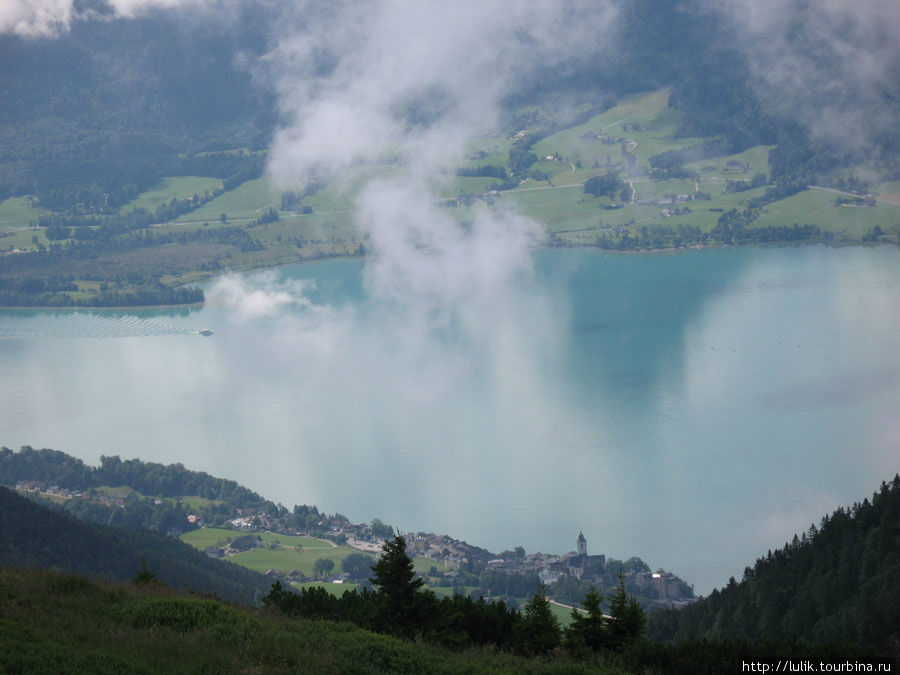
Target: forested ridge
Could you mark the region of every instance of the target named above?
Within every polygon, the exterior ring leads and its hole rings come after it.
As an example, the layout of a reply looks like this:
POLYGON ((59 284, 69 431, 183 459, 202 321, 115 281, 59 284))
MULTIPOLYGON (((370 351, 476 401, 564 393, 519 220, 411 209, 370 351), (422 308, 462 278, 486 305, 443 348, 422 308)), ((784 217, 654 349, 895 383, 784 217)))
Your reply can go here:
POLYGON ((724 588, 715 590, 707 597, 681 610, 663 610, 650 617, 649 634, 652 639, 679 641, 694 638, 758 639, 762 636, 773 638, 798 638, 819 643, 847 642, 871 647, 884 654, 900 655, 900 475, 885 483, 872 496, 847 508, 841 507, 777 550, 771 551, 746 568, 740 583, 732 578, 724 588))
POLYGON ((227 600, 248 603, 258 602, 269 585, 264 576, 232 563, 214 559, 174 538, 153 531, 105 526, 81 522, 70 515, 35 503, 0 485, 0 565, 10 567, 63 570, 81 575, 121 581, 132 580, 145 564, 162 580, 176 589, 190 588, 197 591, 215 594, 227 600))
POLYGON ((257 149, 267 145, 274 122, 274 96, 254 85, 250 72, 238 64, 240 53, 261 55, 267 48, 266 30, 270 14, 261 3, 234 3, 233 11, 241 15, 236 23, 211 13, 187 22, 184 16, 157 11, 135 20, 87 20, 74 22, 69 32, 51 39, 27 39, 12 35, 0 36, 0 101, 0 197, 16 194, 35 194, 47 208, 111 209, 127 202, 161 176, 201 172, 226 179, 253 158, 228 154, 202 154, 242 147, 257 149))
MULTIPOLYGON (((82 498, 64 499, 57 507, 87 522, 154 530, 164 533, 171 529, 183 530, 195 527, 186 520, 189 514, 201 515, 208 524, 220 524, 242 511, 257 511, 287 515, 286 510, 233 481, 186 469, 182 464, 165 465, 132 459, 123 461, 117 456, 102 456, 99 467, 92 467, 65 453, 49 449, 36 450, 27 446, 15 452, 7 448, 0 449, 0 484, 10 487, 24 483, 58 488, 83 493, 82 498), (122 496, 121 503, 112 503, 97 493, 96 488, 105 487, 117 488, 124 486, 133 491, 122 496), (203 502, 190 507, 177 498, 186 496, 201 497, 203 502)), ((300 507, 304 526, 308 514, 319 515, 315 507, 300 507)))

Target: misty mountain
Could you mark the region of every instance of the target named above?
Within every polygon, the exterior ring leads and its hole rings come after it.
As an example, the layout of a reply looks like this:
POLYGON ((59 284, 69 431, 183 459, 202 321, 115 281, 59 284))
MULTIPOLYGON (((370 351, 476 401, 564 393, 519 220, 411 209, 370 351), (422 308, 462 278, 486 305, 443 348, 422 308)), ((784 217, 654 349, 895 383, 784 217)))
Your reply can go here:
MULTIPOLYGON (((0 35, 0 195, 35 193, 46 207, 59 208, 81 204, 98 209, 126 202, 162 175, 178 175, 196 168, 182 160, 200 153, 243 147, 255 149, 267 146, 275 120, 273 93, 255 84, 247 63, 266 53, 266 23, 269 18, 264 6, 245 5, 232 11, 240 16, 220 17, 211 12, 200 16, 158 11, 137 19, 79 20, 59 36, 34 39, 11 34, 0 35)), ((207 167, 205 175, 216 175, 207 167)))
MULTIPOLYGON (((237 3, 202 3, 132 15, 113 12, 120 3, 75 2, 64 31, 0 32, 0 197, 35 193, 44 207, 101 210, 120 206, 163 175, 197 174, 226 178, 206 153, 239 148, 268 148, 277 128, 305 104, 302 97, 286 97, 280 69, 304 72, 308 81, 301 90, 314 95, 317 81, 340 71, 344 55, 329 45, 292 57, 289 30, 308 35, 329 32, 328 9, 312 2, 295 11, 254 0, 237 3)), ((729 153, 757 144, 778 144, 772 156, 773 178, 827 182, 829 174, 861 163, 896 171, 898 99, 897 82, 883 75, 899 58, 890 44, 890 28, 878 24, 878 11, 849 13, 799 2, 769 0, 787 28, 761 23, 757 12, 713 8, 702 0, 571 5, 561 14, 578 49, 542 44, 539 25, 528 24, 516 36, 518 53, 502 98, 508 114, 524 104, 553 108, 607 100, 625 93, 661 87, 671 88, 670 106, 684 113, 681 133, 686 136, 718 136, 729 153), (766 49, 769 40, 779 44, 780 61, 766 49), (885 61, 880 70, 868 65, 874 56, 885 61), (798 70, 796 82, 784 74, 798 70), (841 118, 850 124, 832 129, 841 118)), ((413 111, 412 122, 440 118, 442 107, 473 105, 432 87, 427 118, 406 90, 400 109, 413 111)))

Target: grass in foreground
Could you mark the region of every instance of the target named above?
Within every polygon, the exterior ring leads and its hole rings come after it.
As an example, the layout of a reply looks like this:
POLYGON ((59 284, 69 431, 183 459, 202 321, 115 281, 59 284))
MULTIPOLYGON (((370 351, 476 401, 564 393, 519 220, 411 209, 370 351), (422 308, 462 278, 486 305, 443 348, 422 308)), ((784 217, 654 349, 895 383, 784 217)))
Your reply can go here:
POLYGON ((39 673, 207 673, 238 672, 271 673, 605 673, 620 672, 561 658, 529 659, 489 650, 450 651, 434 645, 404 641, 351 626, 323 621, 289 620, 264 610, 230 606, 208 598, 179 596, 164 587, 119 585, 53 573, 2 569, 0 573, 0 604, 4 608, 0 624, 0 671, 39 673))

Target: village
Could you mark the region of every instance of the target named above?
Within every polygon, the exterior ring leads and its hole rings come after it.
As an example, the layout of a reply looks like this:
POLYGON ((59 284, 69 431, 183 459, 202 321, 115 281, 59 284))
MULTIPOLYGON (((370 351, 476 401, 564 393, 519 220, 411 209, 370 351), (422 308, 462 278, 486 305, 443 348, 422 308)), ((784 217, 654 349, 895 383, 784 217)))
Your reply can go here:
MULTIPOLYGON (((379 557, 384 541, 395 535, 394 529, 375 518, 371 523, 353 523, 339 513, 329 517, 313 507, 295 507, 293 513, 268 503, 263 507, 238 508, 226 516, 193 497, 173 498, 147 497, 127 488, 69 489, 36 481, 18 481, 14 489, 23 494, 53 502, 80 517, 124 524, 122 512, 144 512, 143 525, 191 541, 187 533, 206 528, 217 535, 215 543, 198 546, 206 555, 243 564, 244 556, 256 549, 277 548, 281 539, 298 538, 297 551, 308 542, 379 557), (183 519, 177 523, 170 521, 173 515, 183 519), (164 512, 169 518, 152 516, 164 512)), ((590 554, 583 532, 578 532, 573 550, 563 554, 528 553, 521 547, 496 553, 443 534, 407 531, 404 535, 409 556, 435 563, 417 573, 432 587, 451 589, 478 597, 515 597, 509 590, 526 583, 543 584, 551 596, 576 603, 588 583, 601 589, 613 587, 621 574, 628 589, 645 603, 655 606, 681 606, 695 601, 691 586, 675 575, 663 570, 652 571, 639 557, 617 562, 603 554, 590 554)), ((338 584, 365 581, 366 573, 354 576, 334 564, 313 574, 280 565, 261 570, 267 577, 287 583, 320 582, 338 584)))

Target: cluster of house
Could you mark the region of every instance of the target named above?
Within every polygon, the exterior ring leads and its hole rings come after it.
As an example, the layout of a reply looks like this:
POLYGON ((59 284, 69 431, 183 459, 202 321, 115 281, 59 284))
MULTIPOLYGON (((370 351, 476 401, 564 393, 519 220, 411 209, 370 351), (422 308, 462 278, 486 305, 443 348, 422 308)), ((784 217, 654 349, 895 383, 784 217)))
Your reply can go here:
POLYGON ((71 490, 66 488, 62 488, 57 485, 47 485, 38 481, 18 481, 15 486, 15 490, 22 493, 30 493, 52 498, 61 499, 83 499, 95 501, 110 506, 110 505, 121 506, 125 504, 126 496, 98 494, 79 490, 71 490))
POLYGON ((203 550, 208 556, 217 558, 232 554, 245 552, 262 545, 262 538, 258 535, 247 534, 242 536, 236 537, 224 546, 210 545, 203 550))
MULTIPOLYGON (((489 570, 510 574, 537 573, 542 583, 547 586, 554 584, 563 576, 572 576, 581 580, 602 583, 602 576, 606 570, 606 558, 604 554, 590 555, 587 551, 587 543, 583 533, 579 532, 576 542, 576 550, 562 555, 539 553, 526 554, 522 551, 506 551, 496 556, 485 550, 454 540, 447 536, 421 533, 408 533, 405 537, 407 541, 407 550, 411 553, 442 562, 452 570, 443 576, 451 580, 457 575, 453 570, 464 568, 476 573, 489 570)), ((627 571, 625 575, 629 586, 648 592, 654 590, 659 600, 674 601, 686 600, 683 591, 683 584, 674 574, 663 572, 627 571)))

